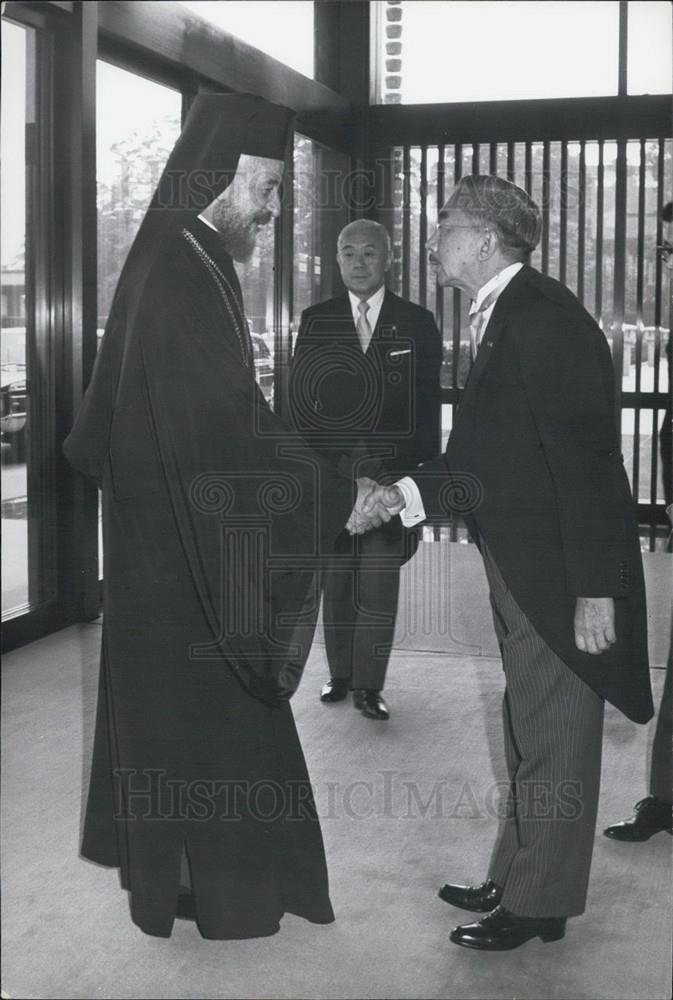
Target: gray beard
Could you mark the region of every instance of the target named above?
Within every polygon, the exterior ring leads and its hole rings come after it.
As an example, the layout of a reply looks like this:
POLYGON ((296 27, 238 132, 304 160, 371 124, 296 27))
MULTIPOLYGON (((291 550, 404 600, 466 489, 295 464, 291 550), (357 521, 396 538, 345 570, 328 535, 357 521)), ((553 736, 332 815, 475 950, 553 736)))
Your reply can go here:
POLYGON ((231 222, 223 229, 219 231, 224 247, 233 259, 239 262, 248 261, 252 256, 256 246, 257 238, 257 231, 249 225, 245 225, 238 221, 231 222))
POLYGON ((220 203, 213 215, 213 222, 225 248, 232 258, 239 262, 246 262, 252 257, 257 241, 257 231, 256 226, 262 219, 243 220, 235 208, 225 203, 220 203))

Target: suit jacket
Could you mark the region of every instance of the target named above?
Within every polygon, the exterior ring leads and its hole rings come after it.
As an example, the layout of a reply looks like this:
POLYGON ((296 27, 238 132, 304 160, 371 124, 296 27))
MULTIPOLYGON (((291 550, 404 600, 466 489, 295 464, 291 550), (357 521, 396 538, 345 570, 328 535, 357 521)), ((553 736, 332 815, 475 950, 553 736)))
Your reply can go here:
POLYGON ((415 469, 420 463, 438 455, 440 447, 440 390, 439 372, 442 361, 442 340, 430 312, 386 290, 376 327, 365 355, 361 349, 353 320, 349 297, 347 293, 304 310, 296 343, 290 377, 290 410, 294 427, 318 451, 336 463, 343 474, 355 477, 365 475, 389 482, 415 469))
POLYGON ((645 595, 636 514, 623 464, 615 422, 614 375, 609 348, 600 328, 571 292, 561 284, 525 265, 499 296, 461 400, 445 455, 416 475, 426 512, 437 514, 448 509, 467 515, 476 537, 485 539, 513 596, 541 636, 560 658, 597 692, 635 721, 646 722, 653 714, 648 664, 645 595), (615 599, 617 642, 610 650, 594 657, 575 647, 573 621, 576 596, 610 596, 615 599))

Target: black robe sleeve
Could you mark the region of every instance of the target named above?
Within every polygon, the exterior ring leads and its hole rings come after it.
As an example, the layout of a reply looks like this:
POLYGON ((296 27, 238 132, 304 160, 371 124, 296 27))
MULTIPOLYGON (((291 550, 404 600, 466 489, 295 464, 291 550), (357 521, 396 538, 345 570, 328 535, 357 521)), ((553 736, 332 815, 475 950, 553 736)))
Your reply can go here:
POLYGON ((208 273, 186 247, 178 246, 175 253, 159 260, 148 281, 137 318, 138 360, 146 416, 154 452, 148 459, 157 462, 171 500, 179 536, 213 640, 249 691, 267 702, 289 697, 297 686, 309 648, 312 631, 305 605, 321 558, 347 520, 353 501, 353 484, 340 477, 270 410, 246 361, 242 341, 247 334, 237 322, 235 303, 220 294, 208 273))

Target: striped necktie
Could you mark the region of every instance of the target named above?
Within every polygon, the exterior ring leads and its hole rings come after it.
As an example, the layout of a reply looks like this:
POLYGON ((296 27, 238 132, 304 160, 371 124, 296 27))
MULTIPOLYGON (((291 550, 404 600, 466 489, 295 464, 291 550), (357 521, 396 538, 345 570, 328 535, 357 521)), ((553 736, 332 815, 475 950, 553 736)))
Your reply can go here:
POLYGON ((362 351, 366 352, 372 337, 372 330, 367 318, 367 314, 369 310, 369 304, 365 301, 360 301, 357 308, 360 314, 357 321, 356 328, 362 351))
POLYGON ((477 354, 486 320, 483 307, 480 309, 470 313, 470 353, 471 361, 474 362, 477 354))
POLYGON ((477 309, 473 303, 469 313, 470 325, 470 354, 472 362, 475 360, 487 322, 486 312, 495 302, 508 283, 507 280, 491 290, 477 309))

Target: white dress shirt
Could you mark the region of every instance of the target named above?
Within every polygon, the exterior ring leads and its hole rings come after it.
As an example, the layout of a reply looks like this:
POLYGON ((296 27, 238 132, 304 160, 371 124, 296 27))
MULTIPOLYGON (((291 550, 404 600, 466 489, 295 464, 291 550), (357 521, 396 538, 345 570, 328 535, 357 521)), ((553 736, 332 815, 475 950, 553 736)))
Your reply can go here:
MULTIPOLYGON (((481 305, 489 294, 493 291, 497 290, 502 291, 523 266, 522 262, 516 262, 509 265, 496 274, 480 288, 475 299, 470 308, 470 316, 480 311, 481 305)), ((497 300, 497 297, 484 311, 485 320, 483 329, 484 334, 497 300)))
POLYGON ((368 307, 368 311, 366 317, 373 334, 377 324, 386 290, 386 286, 384 285, 368 299, 362 300, 350 291, 348 292, 354 323, 356 327, 361 314, 358 307, 361 301, 366 301, 368 307))
MULTIPOLYGON (((412 477, 406 476, 395 483, 405 500, 405 508, 399 513, 404 527, 411 527, 426 519, 426 514, 418 487, 412 477)), ((490 293, 496 289, 502 291, 523 266, 522 262, 516 262, 502 269, 480 288, 470 310, 471 315, 479 311, 480 305, 490 293)), ((484 311, 485 320, 482 329, 482 340, 485 333, 497 300, 496 298, 484 311)))

